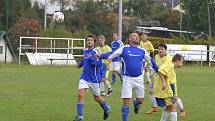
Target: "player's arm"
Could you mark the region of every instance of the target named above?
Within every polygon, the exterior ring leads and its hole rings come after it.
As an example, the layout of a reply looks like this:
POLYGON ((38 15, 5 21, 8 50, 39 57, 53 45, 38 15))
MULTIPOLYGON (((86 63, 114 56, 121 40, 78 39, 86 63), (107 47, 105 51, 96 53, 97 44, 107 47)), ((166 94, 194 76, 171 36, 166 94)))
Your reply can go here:
POLYGON ((84 64, 84 60, 81 60, 76 66, 77 68, 81 68, 84 64))
POLYGON ((121 47, 118 49, 109 56, 108 59, 107 69, 110 69, 110 65, 112 61, 112 59, 121 55, 123 51, 123 48, 125 47, 121 47))
POLYGON ((159 77, 162 82, 162 90, 165 90, 166 88, 166 82, 165 77, 161 72, 157 73, 159 74, 159 77))
POLYGON ((150 42, 149 46, 149 50, 147 50, 151 53, 155 52, 154 51, 154 48, 151 42, 150 42))

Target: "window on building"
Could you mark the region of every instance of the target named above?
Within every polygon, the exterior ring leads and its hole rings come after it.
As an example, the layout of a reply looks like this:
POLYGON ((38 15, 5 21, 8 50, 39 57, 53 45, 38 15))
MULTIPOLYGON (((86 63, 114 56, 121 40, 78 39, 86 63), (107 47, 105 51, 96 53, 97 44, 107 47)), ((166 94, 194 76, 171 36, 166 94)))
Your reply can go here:
POLYGON ((0 46, 0 54, 3 54, 3 46, 0 46))

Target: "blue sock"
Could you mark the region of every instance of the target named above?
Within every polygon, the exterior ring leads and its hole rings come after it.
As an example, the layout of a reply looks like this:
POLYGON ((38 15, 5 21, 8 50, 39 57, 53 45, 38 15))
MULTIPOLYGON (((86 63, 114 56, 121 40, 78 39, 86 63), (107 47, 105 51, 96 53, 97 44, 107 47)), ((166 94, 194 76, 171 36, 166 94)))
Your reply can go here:
POLYGON ((121 108, 122 113, 122 117, 123 121, 128 121, 128 119, 129 107, 127 106, 122 106, 122 110, 121 108))
POLYGON ((77 103, 77 108, 76 106, 77 110, 78 116, 83 116, 83 104, 81 103, 77 103))
POLYGON ((102 108, 104 111, 108 111, 109 110, 108 105, 105 101, 100 104, 102 108))
POLYGON ((113 72, 112 74, 112 82, 115 83, 116 81, 116 76, 113 72))
POLYGON ((137 100, 135 100, 137 99, 133 100, 133 104, 136 106, 140 105, 139 104, 137 100))

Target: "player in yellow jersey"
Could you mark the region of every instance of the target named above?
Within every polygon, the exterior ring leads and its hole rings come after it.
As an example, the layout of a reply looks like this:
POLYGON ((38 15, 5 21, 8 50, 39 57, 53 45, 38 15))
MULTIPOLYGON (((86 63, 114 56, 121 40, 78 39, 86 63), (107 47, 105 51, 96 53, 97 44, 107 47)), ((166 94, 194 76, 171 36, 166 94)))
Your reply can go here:
POLYGON ((175 100, 175 95, 177 88, 172 82, 176 82, 176 74, 174 69, 179 67, 183 66, 184 59, 182 55, 177 54, 175 55, 174 55, 171 62, 167 62, 161 65, 158 72, 159 74, 159 79, 155 80, 153 90, 154 88, 154 92, 153 93, 156 99, 157 105, 163 108, 164 108, 162 116, 160 121, 166 121, 168 117, 168 112, 170 112, 170 115, 171 121, 177 121, 177 110, 174 104, 175 100))
MULTIPOLYGON (((148 40, 147 34, 145 33, 143 33, 142 36, 140 43, 140 47, 145 49, 148 53, 150 55, 154 52, 154 48, 151 42, 149 41, 148 40)), ((147 65, 146 63, 145 73, 145 77, 146 75, 147 82, 151 83, 151 80, 148 66, 147 65)))
MULTIPOLYGON (((167 54, 166 49, 167 51, 167 46, 164 44, 160 44, 158 50, 159 51, 158 54, 155 55, 155 61, 158 66, 159 67, 165 63, 167 62, 171 62, 172 61, 172 57, 171 56, 167 54)), ((184 109, 183 104, 181 100, 178 96, 177 94, 177 90, 175 90, 175 103, 176 105, 179 109, 181 113, 180 112, 180 116, 185 116, 186 114, 184 109)), ((153 88, 150 88, 149 95, 150 93, 150 97, 152 104, 152 108, 147 112, 145 113, 150 114, 157 111, 156 108, 157 110, 157 104, 153 95, 152 96, 153 90, 153 88)), ((175 86, 176 88, 177 86, 177 85, 176 81, 174 82, 173 82, 175 86)), ((153 87, 152 85, 151 87, 153 87)))
MULTIPOLYGON (((101 91, 101 95, 104 96, 105 96, 105 86, 107 87, 108 91, 107 96, 110 96, 112 93, 112 88, 108 79, 109 77, 109 70, 106 69, 106 66, 108 62, 107 60, 103 59, 102 62, 102 78, 101 91)), ((111 48, 107 45, 105 43, 105 37, 103 35, 99 35, 98 38, 99 42, 99 46, 97 47, 100 53, 101 54, 109 52, 111 52, 111 48)))

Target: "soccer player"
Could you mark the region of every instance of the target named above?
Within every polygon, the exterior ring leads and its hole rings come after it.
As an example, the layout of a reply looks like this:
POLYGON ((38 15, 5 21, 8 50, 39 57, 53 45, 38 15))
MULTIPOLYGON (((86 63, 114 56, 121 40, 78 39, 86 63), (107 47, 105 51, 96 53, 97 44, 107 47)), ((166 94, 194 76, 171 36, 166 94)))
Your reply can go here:
POLYGON ((110 63, 113 58, 117 57, 121 57, 122 59, 122 80, 123 78, 122 85, 122 100, 123 102, 121 110, 122 112, 122 117, 123 121, 127 121, 128 119, 129 107, 132 97, 132 92, 133 90, 136 98, 133 100, 134 108, 134 113, 138 114, 139 109, 143 102, 144 96, 144 87, 143 74, 143 70, 145 62, 145 59, 148 63, 150 67, 151 65, 151 59, 146 50, 138 46, 139 42, 139 35, 136 33, 131 33, 129 36, 129 42, 131 43, 121 47, 108 57, 109 62, 108 66, 110 66, 110 63))
MULTIPOLYGON (((112 69, 111 67, 112 73, 112 83, 113 85, 116 81, 116 73, 121 79, 121 74, 120 69, 121 65, 121 61, 119 57, 116 57, 112 59, 112 64, 111 62, 112 69)), ((114 52, 118 49, 124 45, 122 41, 120 39, 119 41, 118 35, 117 33, 113 33, 113 43, 112 41, 111 46, 112 52, 114 52)))
MULTIPOLYGON (((146 33, 143 33, 142 36, 142 38, 140 42, 140 47, 144 48, 148 53, 150 55, 154 52, 154 48, 151 42, 149 40, 148 42, 148 37, 146 33)), ((146 63, 145 74, 146 78, 148 83, 151 83, 151 80, 149 70, 149 68, 146 63)))
MULTIPOLYGON (((112 93, 112 88, 108 79, 109 77, 109 70, 106 69, 106 66, 108 62, 106 61, 108 60, 103 59, 102 62, 102 80, 101 91, 101 95, 104 96, 105 96, 105 86, 107 87, 108 91, 107 96, 109 97, 112 93)), ((101 54, 111 52, 111 48, 107 45, 105 43, 105 37, 103 35, 99 35, 98 38, 99 42, 99 46, 97 47, 100 53, 101 54)))
MULTIPOLYGON (((164 44, 160 44, 158 50, 158 54, 155 55, 155 61, 158 66, 159 67, 166 62, 171 62, 172 58, 171 56, 167 55, 166 50, 167 50, 167 46, 164 44)), ((157 106, 157 104, 154 96, 153 95, 153 83, 152 83, 149 90, 149 96, 150 100, 152 103, 152 107, 148 112, 147 110, 146 114, 151 114, 158 111, 157 106)))
POLYGON ((95 57, 94 55, 99 53, 97 49, 95 48, 96 38, 94 35, 90 34, 86 37, 87 48, 84 50, 83 55, 83 60, 76 66, 79 68, 83 66, 83 70, 81 75, 80 78, 78 90, 78 102, 76 106, 77 113, 77 117, 72 121, 82 121, 83 119, 83 107, 84 97, 87 90, 88 89, 90 89, 93 94, 95 101, 98 102, 104 111, 103 120, 107 119, 109 116, 110 107, 108 105, 100 95, 100 91, 101 77, 101 73, 102 61, 95 57))
MULTIPOLYGON (((171 56, 167 54, 166 49, 167 51, 167 46, 164 44, 160 44, 158 49, 159 53, 156 55, 155 56, 155 61, 158 66, 159 67, 165 63, 167 62, 171 62, 172 61, 172 57, 171 56)), ((185 116, 186 114, 186 113, 184 109, 183 104, 180 98, 178 97, 177 90, 175 90, 174 97, 175 101, 175 105, 179 108, 180 112, 180 116, 185 116)), ((151 86, 152 88, 150 88, 150 98, 152 102, 153 105, 152 106, 151 110, 145 113, 149 114, 154 112, 155 111, 156 111, 157 104, 156 104, 154 96, 152 95, 153 91, 152 92, 153 88, 153 86, 151 86)), ((173 82, 170 83, 175 85, 175 87, 177 87, 177 85, 176 80, 173 82)), ((178 88, 174 88, 176 89, 178 88)))
POLYGON ((176 77, 175 68, 179 68, 179 67, 183 66, 184 58, 179 54, 175 54, 177 55, 174 55, 171 62, 167 62, 162 65, 161 66, 159 69, 159 80, 156 80, 154 83, 154 95, 156 98, 157 103, 160 107, 164 108, 162 116, 160 121, 166 121, 168 117, 168 112, 170 112, 170 115, 171 121, 177 121, 177 110, 174 104, 174 94, 177 89, 176 85, 175 85, 171 82, 176 81, 176 77))

